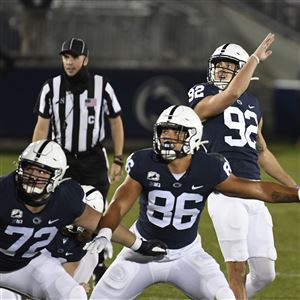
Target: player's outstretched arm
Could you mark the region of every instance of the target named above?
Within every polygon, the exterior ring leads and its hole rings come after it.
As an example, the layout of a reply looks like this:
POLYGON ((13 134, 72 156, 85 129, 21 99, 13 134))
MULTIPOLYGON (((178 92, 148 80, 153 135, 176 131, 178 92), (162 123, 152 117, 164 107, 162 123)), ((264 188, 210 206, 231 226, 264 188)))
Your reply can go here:
POLYGON ((260 44, 254 52, 249 58, 247 62, 241 69, 238 73, 231 81, 226 88, 226 89, 215 95, 206 97, 196 105, 194 109, 199 116, 202 121, 206 120, 206 119, 217 115, 221 113, 228 107, 234 103, 247 89, 250 83, 252 77, 256 68, 260 61, 265 61, 273 52, 269 49, 275 40, 275 36, 273 33, 269 33, 260 44))
POLYGON ((243 198, 251 199, 255 199, 267 202, 274 203, 291 203, 293 202, 300 203, 300 190, 295 188, 289 187, 276 183, 264 181, 254 181, 241 178, 234 176, 232 173, 227 179, 217 185, 215 189, 225 194, 232 196, 243 198))

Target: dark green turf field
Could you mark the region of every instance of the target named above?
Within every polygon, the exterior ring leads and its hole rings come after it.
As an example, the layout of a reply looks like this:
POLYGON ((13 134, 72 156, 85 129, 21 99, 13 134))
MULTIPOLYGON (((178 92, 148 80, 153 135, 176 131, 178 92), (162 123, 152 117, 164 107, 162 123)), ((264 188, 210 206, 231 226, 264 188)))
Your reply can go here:
MULTIPOLYGON (((294 204, 278 204, 268 205, 273 217, 275 242, 277 247, 278 257, 276 265, 277 276, 274 282, 252 299, 259 300, 285 300, 292 299, 290 300, 300 299, 300 205, 294 204)), ((279 145, 272 145, 271 149, 277 158, 290 175, 294 177, 298 184, 300 183, 300 148, 295 146, 279 145)), ((222 258, 211 222, 206 211, 202 215, 199 228, 202 238, 203 247, 220 263, 222 269, 226 274, 222 258)), ((161 299, 186 299, 188 298, 175 288, 165 284, 158 284, 146 289, 138 299, 146 299, 150 300, 161 299)), ((13 161, 17 160, 17 155, 8 155, 0 153, 0 174, 4 174, 14 169, 14 165, 13 161)), ((138 211, 136 205, 125 218, 124 224, 131 225, 136 218, 138 211)), ((120 249, 119 245, 115 245, 115 255, 120 249)), ((117 184, 111 187, 110 197, 117 185, 117 184)), ((263 174, 263 178, 268 179, 268 177, 263 174)))

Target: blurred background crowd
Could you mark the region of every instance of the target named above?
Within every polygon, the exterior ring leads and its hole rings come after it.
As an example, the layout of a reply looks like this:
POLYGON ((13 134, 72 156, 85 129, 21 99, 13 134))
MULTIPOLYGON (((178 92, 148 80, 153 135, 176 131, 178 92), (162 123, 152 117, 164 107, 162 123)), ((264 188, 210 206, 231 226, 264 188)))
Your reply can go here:
POLYGON ((153 123, 162 110, 172 104, 187 104, 187 91, 197 82, 206 81, 207 60, 217 46, 230 42, 239 44, 251 54, 261 39, 270 31, 276 33, 276 38, 271 59, 259 66, 256 75, 261 79, 252 82, 250 90, 260 101, 264 117, 264 134, 269 142, 300 143, 300 4, 299 0, 140 0, 0 0, 0 91, 1 95, 0 118, 0 151, 19 151, 30 141, 36 119, 33 110, 39 92, 43 82, 61 72, 61 62, 58 54, 63 41, 71 37, 77 37, 86 40, 90 50, 90 68, 97 73, 106 75, 114 88, 122 107, 125 132, 125 149, 143 146, 151 140, 153 123))

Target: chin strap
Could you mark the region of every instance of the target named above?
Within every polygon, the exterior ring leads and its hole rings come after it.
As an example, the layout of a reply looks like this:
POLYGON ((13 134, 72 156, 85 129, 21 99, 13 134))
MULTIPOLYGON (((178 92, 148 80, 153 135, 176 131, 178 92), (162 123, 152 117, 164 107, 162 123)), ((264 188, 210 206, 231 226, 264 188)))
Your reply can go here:
POLYGON ((40 199, 33 199, 27 194, 23 192, 22 192, 19 197, 20 197, 22 201, 26 203, 28 205, 34 207, 39 207, 44 205, 48 202, 50 195, 49 193, 46 198, 46 195, 45 195, 40 199))

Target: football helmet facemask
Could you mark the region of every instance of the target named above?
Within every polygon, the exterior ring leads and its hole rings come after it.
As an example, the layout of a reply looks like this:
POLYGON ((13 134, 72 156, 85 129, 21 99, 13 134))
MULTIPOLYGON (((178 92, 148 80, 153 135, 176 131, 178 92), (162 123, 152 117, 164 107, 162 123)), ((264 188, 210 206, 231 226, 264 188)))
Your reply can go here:
POLYGON ((32 143, 27 147, 19 157, 16 173, 17 189, 21 199, 26 203, 31 206, 37 207, 43 205, 48 201, 51 194, 61 182, 62 179, 68 167, 65 154, 61 147, 56 142, 47 140, 41 140, 32 143))
POLYGON ((194 152, 200 148, 203 129, 199 116, 194 112, 192 108, 182 105, 173 105, 163 111, 157 120, 154 126, 153 141, 153 149, 156 154, 165 161, 169 162, 189 154, 194 154, 194 152), (161 135, 164 129, 174 129, 177 133, 177 139, 161 138, 161 135), (182 144, 180 150, 175 149, 175 144, 182 144))
POLYGON ((223 90, 244 65, 248 61, 249 57, 248 53, 239 45, 230 43, 231 44, 225 44, 219 47, 214 51, 212 55, 208 61, 208 71, 207 82, 213 84, 219 88, 223 90), (228 61, 233 63, 236 65, 236 69, 234 71, 224 68, 224 72, 229 71, 233 74, 230 80, 224 79, 217 79, 215 75, 216 69, 216 64, 222 61, 228 61))

